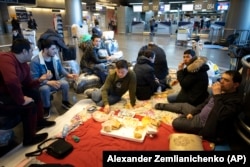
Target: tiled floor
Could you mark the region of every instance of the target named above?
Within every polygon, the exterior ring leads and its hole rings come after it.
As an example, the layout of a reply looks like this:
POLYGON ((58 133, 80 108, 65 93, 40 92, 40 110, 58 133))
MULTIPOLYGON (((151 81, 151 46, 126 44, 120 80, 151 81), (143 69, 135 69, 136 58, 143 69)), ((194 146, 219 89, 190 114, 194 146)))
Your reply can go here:
MULTIPOLYGON (((147 44, 152 41, 159 45, 165 50, 167 57, 168 64, 169 68, 173 68, 176 69, 179 63, 182 59, 183 52, 187 49, 192 48, 189 46, 180 46, 176 45, 176 35, 169 36, 159 35, 154 36, 129 34, 115 34, 115 38, 118 42, 119 46, 119 50, 123 51, 124 58, 129 61, 135 61, 139 50, 142 46, 147 44)), ((204 48, 201 53, 202 56, 206 56, 210 60, 218 65, 222 71, 229 69, 230 65, 230 58, 228 55, 228 51, 223 50, 219 49, 204 48)), ((55 119, 57 116, 62 114, 66 111, 61 107, 61 96, 60 92, 54 94, 54 98, 55 97, 53 101, 52 112, 51 120, 55 119)), ((10 44, 12 40, 11 34, 0 35, 0 46, 3 45, 10 44)), ((76 96, 77 101, 86 97, 82 94, 75 94, 71 87, 70 95, 72 103, 73 101, 73 96, 76 96)), ((21 127, 15 129, 16 136, 22 136, 21 127)), ((67 37, 66 36, 65 41, 66 44, 71 43, 72 39, 67 37)), ((9 48, 0 48, 0 50, 6 50, 9 48)), ((17 138, 17 141, 20 142, 22 138, 17 138)), ((202 41, 206 41, 207 39, 203 37, 202 41)), ((81 50, 79 53, 81 57, 81 50)), ((36 36, 39 37, 40 33, 36 36)), ((237 145, 236 148, 240 148, 237 145)))

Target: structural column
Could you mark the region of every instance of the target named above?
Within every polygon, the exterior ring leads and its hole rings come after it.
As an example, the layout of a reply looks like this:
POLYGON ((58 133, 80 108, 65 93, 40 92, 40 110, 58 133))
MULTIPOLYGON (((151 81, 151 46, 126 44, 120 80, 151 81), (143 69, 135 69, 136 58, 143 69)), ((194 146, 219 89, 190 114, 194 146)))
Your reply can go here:
POLYGON ((229 35, 233 33, 233 30, 249 30, 250 28, 250 18, 249 20, 250 12, 250 0, 231 0, 230 2, 230 6, 226 20, 225 30, 224 35, 225 38, 229 35))
MULTIPOLYGON (((78 26, 82 26, 83 21, 82 14, 82 7, 81 0, 65 0, 65 19, 66 25, 68 28, 69 36, 72 37, 71 28, 71 27, 73 24, 77 24, 78 26)), ((76 47, 76 60, 80 65, 80 60, 79 47, 76 47)), ((77 38, 70 38, 74 41, 71 43, 73 43, 77 46, 78 46, 78 42, 77 38)))
POLYGON ((75 24, 80 25, 78 26, 82 25, 83 18, 82 17, 82 7, 81 0, 65 0, 65 11, 66 25, 70 25, 75 24))

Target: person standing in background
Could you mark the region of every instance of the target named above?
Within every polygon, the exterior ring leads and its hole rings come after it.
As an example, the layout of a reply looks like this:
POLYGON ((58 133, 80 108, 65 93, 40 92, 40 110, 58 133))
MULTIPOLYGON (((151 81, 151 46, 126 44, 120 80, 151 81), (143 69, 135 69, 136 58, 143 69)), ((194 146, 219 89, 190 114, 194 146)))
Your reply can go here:
POLYGON ((155 20, 154 16, 152 16, 149 22, 150 24, 150 34, 153 35, 154 35, 155 21, 155 20))
POLYGON ((37 24, 35 20, 31 14, 29 17, 28 23, 27 21, 28 27, 29 29, 33 30, 37 30, 37 24))
POLYGON ((18 31, 21 35, 22 33, 20 25, 20 21, 18 19, 13 16, 12 19, 11 23, 12 27, 12 32, 14 30, 18 30, 18 31))
POLYGON ((12 32, 12 42, 14 42, 14 40, 19 39, 24 39, 24 36, 20 33, 18 29, 13 29, 12 32))

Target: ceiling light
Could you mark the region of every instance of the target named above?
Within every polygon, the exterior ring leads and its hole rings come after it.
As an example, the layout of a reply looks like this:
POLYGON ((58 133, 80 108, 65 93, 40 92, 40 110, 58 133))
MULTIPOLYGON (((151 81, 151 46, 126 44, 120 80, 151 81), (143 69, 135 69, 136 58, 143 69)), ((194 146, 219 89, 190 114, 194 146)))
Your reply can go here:
POLYGON ((173 1, 168 3, 171 3, 169 4, 174 3, 186 3, 186 1, 173 1))

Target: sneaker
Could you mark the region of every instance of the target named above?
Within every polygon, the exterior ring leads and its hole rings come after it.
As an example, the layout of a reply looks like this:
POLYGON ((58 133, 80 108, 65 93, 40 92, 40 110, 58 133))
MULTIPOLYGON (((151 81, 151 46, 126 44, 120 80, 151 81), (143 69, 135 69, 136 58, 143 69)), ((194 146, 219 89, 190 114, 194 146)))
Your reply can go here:
POLYGON ((88 88, 90 89, 86 89, 84 92, 84 96, 85 95, 89 98, 91 98, 92 94, 92 92, 96 90, 96 88, 88 88))
POLYGON ((44 107, 44 117, 43 115, 44 119, 48 119, 50 116, 50 107, 44 107))
POLYGON ((62 107, 67 110, 69 110, 73 105, 67 101, 62 101, 62 107))
POLYGON ((46 127, 50 127, 55 125, 57 123, 54 121, 47 121, 46 119, 42 119, 44 120, 39 121, 37 125, 37 131, 38 131, 46 127))
POLYGON ((48 133, 43 133, 39 134, 36 134, 31 140, 27 141, 23 141, 23 146, 27 146, 34 145, 40 143, 45 140, 48 136, 48 133))
POLYGON ((160 110, 165 110, 165 108, 166 104, 164 103, 159 103, 155 104, 155 109, 160 110))

